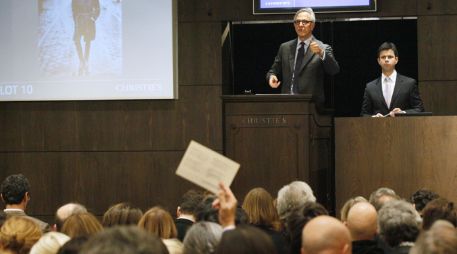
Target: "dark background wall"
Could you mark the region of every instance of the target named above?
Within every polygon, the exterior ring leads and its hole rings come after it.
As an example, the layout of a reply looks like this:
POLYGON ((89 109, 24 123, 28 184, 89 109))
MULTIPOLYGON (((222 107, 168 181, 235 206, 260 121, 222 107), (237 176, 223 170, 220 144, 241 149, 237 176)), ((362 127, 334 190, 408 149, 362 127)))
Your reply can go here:
MULTIPOLYGON (((229 20, 276 20, 291 19, 291 15, 283 16, 272 15, 252 16, 252 2, 247 0, 178 0, 179 99, 162 101, 117 101, 45 102, 0 102, 0 179, 12 173, 23 172, 32 182, 32 200, 29 213, 50 220, 57 206, 70 201, 77 201, 87 205, 94 213, 101 215, 113 202, 130 201, 144 209, 159 204, 173 211, 181 194, 194 186, 175 176, 174 172, 189 141, 193 139, 219 152, 223 152, 221 99, 223 74, 221 46, 221 22, 229 20)), ((384 17, 417 16, 418 80, 423 99, 427 109, 441 115, 457 114, 455 95, 457 91, 457 31, 454 26, 457 22, 457 5, 454 0, 384 0, 378 2, 378 13, 338 14, 318 15, 318 18, 331 19, 336 18, 379 16, 384 17)), ((240 198, 246 193, 238 193, 234 190, 240 198)), ((245 179, 250 183, 254 179, 245 179)))

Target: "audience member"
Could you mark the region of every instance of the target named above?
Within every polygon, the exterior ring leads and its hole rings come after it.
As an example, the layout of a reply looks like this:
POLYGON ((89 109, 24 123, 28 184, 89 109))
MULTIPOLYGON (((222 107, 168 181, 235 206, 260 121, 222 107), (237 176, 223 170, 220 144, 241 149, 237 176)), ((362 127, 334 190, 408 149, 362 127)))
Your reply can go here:
POLYGON ((234 230, 229 230, 223 233, 221 240, 219 244, 216 249, 216 254, 231 254, 235 253, 240 254, 250 254, 254 253, 259 254, 273 254, 277 253, 273 243, 270 237, 265 233, 259 229, 255 227, 248 225, 240 225, 233 229, 234 230))
POLYGON ((148 210, 139 221, 138 226, 144 229, 148 232, 161 238, 168 250, 170 254, 175 253, 182 253, 182 245, 177 239, 177 232, 175 224, 173 219, 170 213, 161 208, 156 206, 148 210), (171 238, 173 240, 167 240, 171 238))
POLYGON ((137 225, 143 214, 142 210, 140 208, 131 206, 129 203, 122 202, 124 203, 119 203, 112 206, 104 213, 102 220, 102 225, 105 227, 110 227, 118 225, 137 225))
POLYGON ((46 232, 50 230, 50 225, 40 220, 26 215, 25 211, 30 200, 30 185, 28 179, 24 175, 20 174, 15 174, 7 177, 2 183, 0 188, 1 190, 1 197, 7 208, 3 211, 7 214, 7 217, 18 216, 22 216, 27 217, 31 219, 38 224, 43 232, 46 232))
POLYGON ((196 219, 195 212, 197 207, 203 199, 203 193, 193 190, 189 190, 182 196, 181 201, 177 209, 177 217, 175 220, 175 224, 177 229, 178 235, 178 239, 182 242, 188 229, 195 223, 196 219))
POLYGON ((55 216, 55 220, 54 229, 56 231, 60 231, 62 227, 65 220, 72 215, 78 213, 83 213, 87 212, 87 210, 83 205, 76 203, 69 203, 64 205, 57 209, 55 216))
POLYGON ((411 204, 405 201, 394 200, 384 204, 378 213, 378 221, 379 233, 383 240, 391 247, 392 247, 393 253, 408 253, 411 246, 413 246, 416 239, 419 233, 419 226, 420 216, 411 204))
POLYGON ((248 192, 244 199, 242 207, 246 213, 248 217, 250 224, 260 229, 266 233, 271 237, 273 242, 277 249, 277 253, 288 253, 287 245, 283 235, 280 232, 281 228, 281 224, 276 210, 272 196, 265 189, 261 188, 254 188, 248 192))
POLYGON ((308 184, 302 181, 294 181, 289 184, 283 187, 278 191, 277 202, 276 206, 280 219, 284 222, 286 221, 289 214, 294 208, 301 206, 307 202, 315 202, 316 200, 312 190, 308 184))
POLYGON ((418 238, 413 248, 411 249, 410 254, 457 254, 457 232, 455 226, 448 222, 449 221, 438 220, 431 226, 430 230, 422 232, 418 238))
POLYGON ((16 254, 28 254, 33 245, 39 240, 42 235, 42 231, 39 225, 34 221, 28 217, 24 216, 14 216, 9 218, 8 218, 0 229, 0 249, 8 250, 16 254))
POLYGON ((423 220, 422 227, 424 230, 428 230, 435 221, 440 219, 448 221, 456 227, 457 225, 457 214, 456 209, 453 202, 451 202, 444 198, 439 198, 433 200, 428 203, 422 211, 423 220))
POLYGON ((62 233, 56 232, 49 232, 45 234, 44 234, 33 246, 30 251, 30 254, 57 254, 58 250, 71 238, 66 235, 62 233))
POLYGON ((350 232, 352 243, 352 254, 381 254, 385 252, 379 247, 375 237, 377 233, 377 212, 375 208, 370 203, 361 201, 355 204, 350 209, 348 213, 347 219, 345 223, 350 232))
POLYGON ((385 187, 382 187, 372 192, 369 198, 369 202, 374 206, 377 211, 386 203, 392 200, 400 200, 400 198, 395 192, 395 191, 389 188, 385 187))
MULTIPOLYGON (((218 214, 218 210, 213 207, 213 203, 217 198, 215 195, 211 194, 206 196, 198 206, 196 210, 196 221, 208 221, 212 222, 219 223, 218 214)), ((249 220, 247 215, 243 209, 239 206, 237 206, 235 210, 235 225, 245 224, 249 224, 249 220)))
POLYGON ((96 217, 90 213, 86 212, 87 213, 77 213, 72 215, 66 219, 62 227, 61 232, 67 235, 71 238, 85 236, 89 237, 103 230, 103 227, 96 217))
POLYGON ((423 188, 418 190, 412 194, 410 200, 414 205, 415 209, 422 215, 422 210, 426 207, 427 203, 435 199, 439 198, 438 194, 430 190, 423 188))
POLYGON ((213 254, 222 236, 223 228, 218 224, 213 222, 209 222, 201 221, 203 222, 198 222, 191 226, 186 235, 183 242, 184 246, 183 254, 213 254))
POLYGON ((82 237, 78 237, 72 238, 68 241, 59 249, 57 254, 79 254, 84 244, 88 241, 88 237, 86 236, 80 236, 82 237))
POLYGON ((160 238, 152 234, 149 234, 140 228, 133 226, 117 226, 105 230, 97 234, 84 244, 80 254, 167 254, 169 253, 160 238))
POLYGON ((304 226, 312 219, 318 216, 323 215, 328 215, 328 211, 320 204, 316 202, 308 202, 303 205, 292 210, 290 214, 287 218, 286 224, 287 232, 290 244, 290 253, 297 254, 301 252, 302 242, 302 234, 304 226))
POLYGON ((368 202, 365 198, 361 196, 357 196, 349 199, 345 202, 340 211, 340 220, 344 223, 347 219, 348 213, 352 206, 359 202, 368 202))
POLYGON ((321 215, 309 221, 305 226, 302 233, 302 254, 318 254, 322 253, 343 254, 351 254, 351 239, 349 231, 340 221, 332 217, 325 215, 321 215))

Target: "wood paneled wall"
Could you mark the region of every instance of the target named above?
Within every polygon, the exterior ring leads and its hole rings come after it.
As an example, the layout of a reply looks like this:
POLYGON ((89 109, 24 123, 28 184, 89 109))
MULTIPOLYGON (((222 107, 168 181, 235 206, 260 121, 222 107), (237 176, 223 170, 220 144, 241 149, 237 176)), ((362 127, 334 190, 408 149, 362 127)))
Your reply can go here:
MULTIPOLYGON (((175 176, 174 172, 189 141, 194 139, 222 153, 221 82, 221 21, 232 20, 271 20, 290 19, 290 16, 267 15, 257 16, 252 15, 252 0, 178 0, 178 24, 179 100, 75 102, 26 102, 0 103, 0 177, 19 172, 26 174, 32 182, 32 202, 28 213, 51 218, 57 206, 73 200, 85 203, 95 214, 101 214, 109 205, 119 201, 130 201, 145 209, 159 203, 173 211, 180 195, 193 186, 175 176)), ((381 16, 385 17, 418 16, 419 85, 428 110, 438 114, 455 114, 457 110, 455 95, 457 84, 457 52, 456 47, 457 31, 453 26, 457 21, 457 5, 454 0, 381 0, 378 13, 366 13, 350 14, 351 17, 381 16)), ((325 14, 317 18, 345 18, 348 14, 325 14)))

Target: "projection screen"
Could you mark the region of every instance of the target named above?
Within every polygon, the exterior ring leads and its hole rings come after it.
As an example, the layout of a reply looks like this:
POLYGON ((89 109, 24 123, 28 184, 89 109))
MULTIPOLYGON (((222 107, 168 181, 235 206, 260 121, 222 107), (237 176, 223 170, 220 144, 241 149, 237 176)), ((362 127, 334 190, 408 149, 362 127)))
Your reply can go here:
POLYGON ((177 13, 175 0, 0 0, 0 101, 78 100, 119 100, 142 99, 177 99, 177 13))

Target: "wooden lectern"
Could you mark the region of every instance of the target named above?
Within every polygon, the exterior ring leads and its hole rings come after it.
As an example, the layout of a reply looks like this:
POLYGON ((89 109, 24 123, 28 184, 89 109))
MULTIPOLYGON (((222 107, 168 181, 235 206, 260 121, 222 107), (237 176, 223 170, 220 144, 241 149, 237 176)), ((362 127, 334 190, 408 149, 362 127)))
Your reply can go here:
POLYGON ((280 188, 294 180, 300 180, 305 181, 311 185, 319 202, 331 209, 333 208, 333 194, 332 125, 332 117, 328 115, 320 115, 316 111, 310 95, 240 95, 222 96, 223 102, 224 128, 224 149, 225 155, 241 164, 241 168, 234 181, 232 188, 241 201, 245 194, 254 187, 263 187, 275 197, 280 188))

